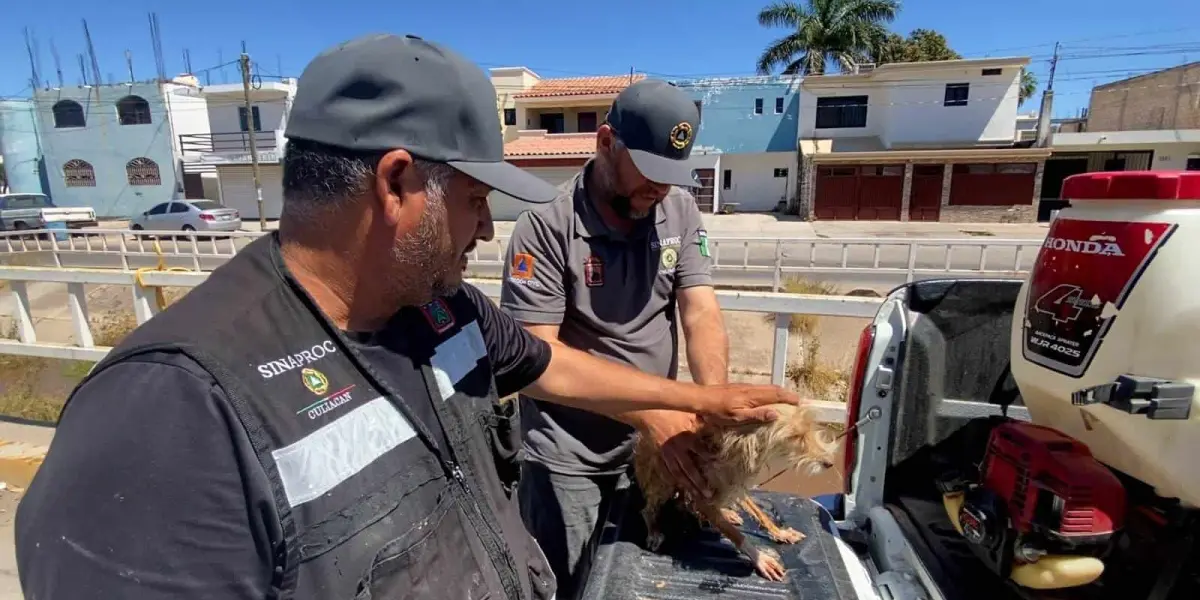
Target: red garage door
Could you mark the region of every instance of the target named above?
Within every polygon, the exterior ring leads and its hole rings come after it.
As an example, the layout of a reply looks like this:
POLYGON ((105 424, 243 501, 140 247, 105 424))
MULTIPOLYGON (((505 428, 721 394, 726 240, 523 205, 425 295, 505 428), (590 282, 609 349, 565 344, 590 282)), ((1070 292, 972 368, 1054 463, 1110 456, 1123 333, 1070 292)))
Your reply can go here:
POLYGON ((914 165, 910 196, 909 220, 914 221, 939 221, 944 173, 944 165, 936 164, 934 165, 914 165))
POLYGON ((899 220, 902 205, 904 167, 900 165, 866 165, 858 166, 819 167, 817 171, 814 210, 816 218, 824 220, 899 220))
POLYGON ((985 163, 983 164, 954 164, 950 194, 950 204, 962 206, 995 206, 1032 205, 1036 163, 985 163))

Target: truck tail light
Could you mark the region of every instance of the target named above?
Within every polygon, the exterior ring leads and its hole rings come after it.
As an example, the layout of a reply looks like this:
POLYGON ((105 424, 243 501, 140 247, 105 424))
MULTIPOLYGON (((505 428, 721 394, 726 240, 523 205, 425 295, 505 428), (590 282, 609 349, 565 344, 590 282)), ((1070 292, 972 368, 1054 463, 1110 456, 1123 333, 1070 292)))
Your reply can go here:
POLYGON ((852 430, 860 418, 859 414, 862 403, 862 396, 866 381, 869 358, 875 339, 875 325, 866 325, 860 335, 853 369, 851 373, 850 384, 846 407, 846 413, 843 474, 844 478, 844 489, 848 492, 856 459, 857 443, 857 431, 852 430))

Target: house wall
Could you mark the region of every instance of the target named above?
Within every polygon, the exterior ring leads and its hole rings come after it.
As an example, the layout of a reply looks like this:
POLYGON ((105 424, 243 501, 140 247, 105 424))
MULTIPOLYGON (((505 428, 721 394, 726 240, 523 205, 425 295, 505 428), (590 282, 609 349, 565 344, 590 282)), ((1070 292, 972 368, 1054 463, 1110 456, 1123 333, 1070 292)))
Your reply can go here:
POLYGON ((174 136, 162 91, 157 83, 103 85, 95 88, 38 89, 34 92, 49 192, 55 203, 61 206, 90 206, 101 217, 127 217, 141 212, 158 203, 183 196, 183 185, 176 168, 172 140, 174 136), (116 102, 129 95, 141 96, 149 103, 151 120, 149 124, 119 125, 116 102), (137 157, 148 158, 159 167, 160 185, 130 185, 125 164, 137 157), (74 100, 84 108, 86 127, 55 128, 53 105, 64 99, 74 100), (62 165, 73 158, 88 162, 95 171, 95 187, 67 187, 63 176, 62 165))
MULTIPOLYGON (((208 100, 208 120, 211 133, 232 133, 241 131, 239 116, 239 107, 244 107, 244 101, 219 97, 208 100)), ((286 123, 285 117, 288 104, 287 99, 281 98, 276 100, 263 100, 252 102, 252 106, 258 106, 262 131, 283 130, 286 123)))
POLYGON ((579 133, 578 122, 579 113, 596 112, 597 125, 603 123, 612 102, 604 102, 578 106, 548 107, 528 107, 518 104, 517 109, 517 121, 519 129, 530 130, 542 129, 540 119, 542 113, 564 113, 564 130, 560 133, 579 133))
POLYGON ((898 144, 925 144, 943 142, 984 142, 1005 143, 1013 141, 1018 103, 1020 67, 1003 68, 1001 75, 983 76, 978 66, 956 70, 921 73, 904 80, 889 82, 889 104, 886 109, 885 126, 882 142, 889 147, 898 144), (967 106, 944 106, 946 84, 952 83, 969 83, 968 102, 967 106))
POLYGON ((1200 91, 1200 61, 1168 70, 1136 77, 1093 88, 1090 98, 1087 125, 1087 131, 1108 131, 1200 129, 1200 103, 1196 100, 1200 91))
POLYGON ((838 76, 829 76, 803 87, 801 114, 801 138, 830 138, 878 136, 886 149, 896 146, 966 143, 1005 143, 1013 141, 1018 103, 1019 67, 1004 67, 999 75, 983 76, 980 65, 957 69, 917 70, 907 69, 902 72, 874 74, 870 79, 849 75, 844 85, 835 85, 838 76), (817 98, 868 95, 867 125, 861 128, 815 129, 817 98), (967 82, 970 86, 967 106, 944 106, 946 84, 967 82))
POLYGON ((737 212, 765 212, 773 210, 780 201, 789 201, 796 193, 797 152, 769 152, 765 153, 741 153, 720 155, 720 169, 716 174, 715 188, 719 191, 721 204, 737 203, 737 212), (727 190, 724 186, 724 171, 731 171, 731 186, 727 190), (788 169, 785 177, 775 177, 775 169, 788 169))
POLYGON ((183 156, 179 135, 206 134, 211 132, 208 111, 208 104, 198 88, 190 86, 171 83, 166 83, 163 87, 171 127, 173 131, 171 138, 172 146, 177 156, 183 156))
POLYGON ((513 96, 532 87, 539 79, 535 74, 528 70, 520 67, 491 69, 490 76, 492 83, 496 90, 498 115, 506 141, 514 139, 521 128, 522 119, 518 118, 517 125, 505 126, 503 119, 503 111, 507 108, 516 108, 517 104, 513 96))
POLYGON ((46 193, 40 175, 41 148, 37 128, 37 119, 34 103, 27 100, 0 101, 0 154, 6 174, 9 191, 16 192, 46 193))
POLYGON ((797 135, 801 103, 798 88, 787 80, 775 78, 739 78, 678 81, 674 83, 696 100, 701 101, 701 121, 694 145, 695 149, 726 154, 777 152, 796 152, 797 135), (760 97, 763 102, 763 114, 755 114, 755 101, 760 97), (775 113, 776 98, 784 98, 783 112, 775 113))

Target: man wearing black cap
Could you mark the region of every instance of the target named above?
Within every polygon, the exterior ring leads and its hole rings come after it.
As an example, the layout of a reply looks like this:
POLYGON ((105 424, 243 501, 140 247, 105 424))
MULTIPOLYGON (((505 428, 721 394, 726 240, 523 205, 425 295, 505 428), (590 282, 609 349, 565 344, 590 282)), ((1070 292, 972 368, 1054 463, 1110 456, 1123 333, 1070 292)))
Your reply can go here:
POLYGON ((730 386, 719 390, 675 383, 545 343, 530 335, 473 287, 461 283, 466 257, 477 240, 493 236, 486 196, 493 188, 534 202, 551 200, 554 190, 505 163, 492 85, 480 69, 446 48, 411 36, 366 36, 338 46, 316 57, 303 73, 288 123, 283 185, 285 200, 279 231, 248 246, 175 305, 137 329, 94 368, 68 400, 49 453, 19 508, 16 521, 17 558, 24 596, 46 600, 92 598, 151 599, 550 598, 556 585, 509 497, 514 482, 514 412, 496 398, 520 390, 545 400, 622 418, 644 409, 680 409, 722 422, 767 421, 775 416, 764 404, 797 399, 770 386, 730 386))
MULTIPOLYGON (((707 238, 695 200, 681 188, 695 185, 688 159, 699 124, 698 109, 683 91, 662 81, 645 79, 620 92, 598 132, 596 154, 554 202, 521 214, 510 240, 501 306, 543 339, 634 366, 644 372, 674 379, 678 368, 677 306, 687 344, 688 368, 694 381, 708 385, 726 384, 728 343, 713 287, 707 238)), ((576 579, 614 492, 626 486, 635 429, 662 445, 665 466, 691 494, 703 493, 705 484, 693 442, 694 414, 651 410, 620 421, 593 413, 522 397, 521 420, 525 434, 524 457, 519 493, 523 519, 546 553, 558 578, 560 598, 570 598, 580 584, 576 579)))

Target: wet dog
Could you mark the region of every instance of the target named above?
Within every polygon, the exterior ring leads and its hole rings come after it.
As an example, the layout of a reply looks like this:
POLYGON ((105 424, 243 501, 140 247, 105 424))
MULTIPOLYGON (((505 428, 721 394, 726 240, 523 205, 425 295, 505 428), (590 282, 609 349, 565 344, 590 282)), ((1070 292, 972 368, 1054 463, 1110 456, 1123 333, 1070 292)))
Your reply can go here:
POLYGON ((832 434, 816 423, 811 410, 791 405, 776 405, 778 418, 771 423, 736 427, 705 426, 699 433, 701 445, 713 456, 704 473, 713 496, 708 499, 689 497, 680 490, 659 458, 658 449, 643 439, 638 440, 634 454, 634 467, 636 478, 645 498, 642 514, 648 533, 647 546, 655 552, 663 541, 663 534, 658 527, 659 513, 664 506, 678 495, 683 505, 695 515, 710 523, 752 561, 758 573, 769 580, 782 581, 785 571, 777 553, 767 548, 761 548, 749 543, 738 527, 742 521, 732 506, 739 506, 760 524, 774 542, 791 544, 800 541, 804 536, 793 529, 778 526, 748 495, 758 476, 771 466, 787 463, 792 470, 814 474, 831 467, 836 444, 832 434))

